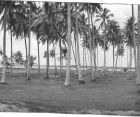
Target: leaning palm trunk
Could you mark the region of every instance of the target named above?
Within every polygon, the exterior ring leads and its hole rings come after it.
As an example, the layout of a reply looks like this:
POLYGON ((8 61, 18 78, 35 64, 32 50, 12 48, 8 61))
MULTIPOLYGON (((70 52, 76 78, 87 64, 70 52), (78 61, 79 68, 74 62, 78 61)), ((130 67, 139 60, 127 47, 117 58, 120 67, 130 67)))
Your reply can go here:
POLYGON ((94 80, 93 66, 92 63, 92 48, 91 35, 90 22, 90 12, 88 8, 88 23, 89 27, 88 25, 89 33, 89 42, 90 52, 90 56, 91 68, 91 72, 92 74, 91 79, 94 80))
POLYGON ((39 44, 40 44, 38 39, 37 40, 38 53, 38 74, 40 74, 40 51, 39 44))
POLYGON ((28 34, 29 32, 28 45, 28 60, 27 71, 27 75, 26 79, 29 80, 30 80, 30 54, 31 42, 29 41, 31 41, 30 37, 31 29, 31 10, 30 8, 29 15, 29 27, 28 34))
POLYGON ((66 78, 64 84, 66 86, 68 86, 70 83, 70 67, 71 53, 71 13, 70 9, 71 3, 67 3, 67 8, 68 20, 67 18, 68 22, 68 39, 67 37, 68 41, 67 39, 68 44, 68 48, 67 59, 67 65, 66 78))
POLYGON ((75 6, 76 16, 76 33, 75 37, 76 35, 77 47, 77 63, 78 65, 77 66, 78 70, 79 82, 80 83, 84 82, 83 81, 82 76, 81 69, 80 56, 79 43, 78 29, 78 22, 77 15, 78 17, 77 8, 77 4, 75 5, 76 7, 75 6), (82 82, 81 82, 81 81, 82 81, 82 82))
POLYGON ((10 74, 12 75, 13 69, 13 56, 12 55, 13 51, 13 47, 12 34, 12 29, 11 32, 11 70, 10 74))
MULTIPOLYGON (((4 27, 3 40, 3 67, 2 76, 1 83, 4 83, 5 85, 6 81, 6 18, 7 20, 6 15, 4 20, 3 24, 4 22, 4 27)), ((7 12, 7 7, 6 10, 7 12)))
POLYGON ((76 57, 76 53, 75 55, 73 44, 70 46, 72 46, 72 50, 75 62, 76 67, 76 71, 78 74, 77 62, 76 57))

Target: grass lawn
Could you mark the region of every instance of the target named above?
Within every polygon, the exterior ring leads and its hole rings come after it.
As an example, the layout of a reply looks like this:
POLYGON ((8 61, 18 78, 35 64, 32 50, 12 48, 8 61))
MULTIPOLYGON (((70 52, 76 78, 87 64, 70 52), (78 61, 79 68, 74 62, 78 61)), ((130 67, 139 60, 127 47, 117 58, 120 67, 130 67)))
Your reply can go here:
POLYGON ((71 75, 71 84, 68 88, 63 85, 65 76, 63 75, 61 78, 57 77, 56 78, 51 75, 49 80, 45 80, 43 79, 45 75, 46 74, 41 74, 40 76, 35 73, 32 73, 31 80, 32 81, 27 81, 25 80, 26 78, 24 73, 14 73, 13 76, 7 75, 7 79, 8 85, 4 85, 0 84, 0 102, 1 104, 10 105, 15 105, 22 108, 27 109, 28 112, 42 112, 65 113, 80 113, 103 114, 118 114, 123 115, 124 113, 121 114, 122 111, 128 111, 126 112, 135 111, 139 113, 134 113, 134 115, 140 115, 140 94, 139 87, 136 86, 134 76, 133 76, 129 80, 126 73, 122 73, 118 72, 114 73, 110 72, 107 76, 103 76, 99 78, 94 82, 91 82, 90 77, 91 77, 89 73, 85 73, 83 76, 84 80, 85 80, 86 84, 79 84, 78 81, 78 76, 73 73, 71 75))

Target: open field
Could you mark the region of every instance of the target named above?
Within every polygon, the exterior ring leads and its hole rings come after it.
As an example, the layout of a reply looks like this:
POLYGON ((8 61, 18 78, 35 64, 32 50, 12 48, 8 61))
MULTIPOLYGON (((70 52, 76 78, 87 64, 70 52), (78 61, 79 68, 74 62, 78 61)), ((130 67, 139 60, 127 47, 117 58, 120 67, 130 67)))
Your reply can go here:
MULTIPOLYGON (((107 76, 103 76, 103 75, 93 82, 91 82, 90 77, 91 77, 88 72, 82 75, 86 83, 82 85, 78 83, 78 76, 72 70, 71 79, 71 84, 68 88, 63 86, 65 75, 62 75, 62 77, 54 77, 54 75, 51 75, 49 80, 43 80, 45 74, 38 75, 37 73, 33 72, 31 77, 31 81, 26 81, 24 73, 13 74, 13 76, 7 75, 7 79, 8 85, 4 85, 0 84, 0 103, 6 105, 15 105, 20 109, 14 110, 7 110, 12 111, 39 112, 43 112, 64 113, 77 113, 106 114, 133 115, 140 115, 140 94, 139 87, 135 85, 135 79, 133 74, 130 79, 127 75, 127 73, 117 72, 114 73, 110 72, 107 76), (129 111, 126 113, 124 112, 129 111)), ((55 72, 51 70, 51 73, 55 72)), ((2 111, 7 111, 6 109, 2 111)))

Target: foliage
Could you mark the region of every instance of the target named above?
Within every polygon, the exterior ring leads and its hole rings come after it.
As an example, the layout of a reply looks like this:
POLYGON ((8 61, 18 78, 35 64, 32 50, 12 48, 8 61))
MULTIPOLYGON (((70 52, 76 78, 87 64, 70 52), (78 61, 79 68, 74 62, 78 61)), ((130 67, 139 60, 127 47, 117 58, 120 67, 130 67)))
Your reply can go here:
MULTIPOLYGON (((31 55, 30 58, 30 66, 31 68, 35 65, 36 57, 31 55)), ((26 59, 24 62, 25 66, 27 62, 27 61, 26 59)))
POLYGON ((16 51, 18 52, 14 53, 13 57, 16 63, 19 64, 23 65, 24 61, 23 56, 21 52, 22 51, 16 51))

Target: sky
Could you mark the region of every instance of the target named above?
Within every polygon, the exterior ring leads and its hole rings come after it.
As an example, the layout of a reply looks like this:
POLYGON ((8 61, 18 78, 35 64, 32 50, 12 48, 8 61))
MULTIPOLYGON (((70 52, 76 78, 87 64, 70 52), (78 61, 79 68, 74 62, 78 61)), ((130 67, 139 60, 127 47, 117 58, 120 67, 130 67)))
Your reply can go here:
MULTIPOLYGON (((112 5, 108 4, 103 4, 104 9, 105 8, 108 8, 114 15, 114 19, 119 22, 121 27, 125 26, 124 25, 124 24, 129 17, 131 17, 132 14, 131 9, 131 5, 127 5, 115 4, 112 5)), ((23 53, 24 59, 25 57, 25 49, 24 40, 18 39, 20 40, 15 39, 15 37, 13 37, 13 52, 21 51, 23 53)), ((31 55, 38 57, 37 56, 37 44, 36 37, 33 33, 31 36, 31 55)), ((44 51, 46 51, 46 44, 44 45, 41 44, 40 47, 41 64, 41 65, 45 65, 46 63, 45 57, 44 59, 43 57, 44 51)), ((110 48, 106 54, 107 54, 107 66, 112 66, 113 61, 112 60, 112 47, 110 47, 110 48)), ((7 43, 6 51, 7 56, 11 57, 10 56, 10 32, 7 31, 7 33, 6 38, 7 36, 6 45, 7 43)), ((99 66, 103 66, 103 49, 99 48, 98 63, 99 66)), ((122 63, 121 61, 121 57, 120 59, 119 57, 118 66, 126 66, 127 64, 127 55, 125 51, 125 55, 122 59, 122 63)), ((1 50, 3 48, 2 43, 3 45, 3 30, 0 29, 0 46, 1 50)), ((134 5, 134 10, 136 21, 137 19, 137 5, 134 5)), ((81 65, 83 61, 82 59, 83 51, 82 47, 80 47, 81 65)), ((74 58, 72 52, 72 57, 71 64, 75 64, 74 58)), ((59 55, 59 49, 57 46, 57 52, 56 50, 57 56, 56 56, 58 59, 59 55)), ((54 62, 51 58, 50 60, 50 63, 51 65, 55 63, 54 62)), ((57 60, 57 65, 59 65, 59 60, 57 60)), ((52 48, 52 45, 49 47, 52 48)), ((37 59, 36 62, 37 64, 37 59)))

